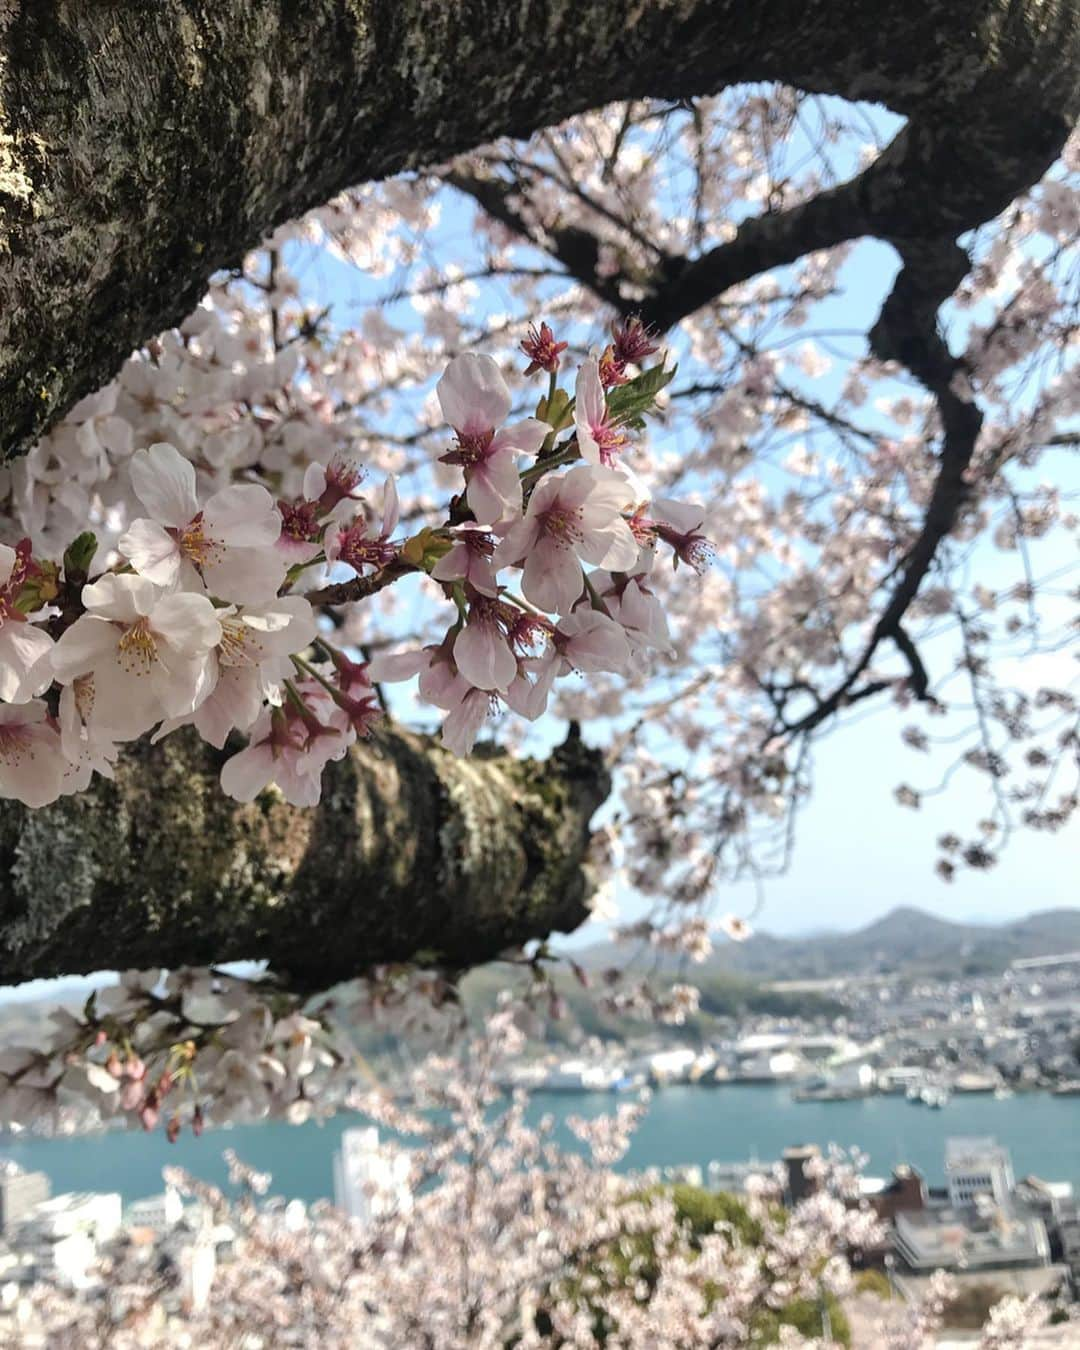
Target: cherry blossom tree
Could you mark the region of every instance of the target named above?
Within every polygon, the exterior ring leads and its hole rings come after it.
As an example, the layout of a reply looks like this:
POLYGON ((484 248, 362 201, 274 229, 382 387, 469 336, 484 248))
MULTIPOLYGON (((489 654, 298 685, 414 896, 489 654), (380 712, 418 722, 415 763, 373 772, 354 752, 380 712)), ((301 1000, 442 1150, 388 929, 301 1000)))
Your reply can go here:
MULTIPOLYGON (((1078 805, 1077 707, 1064 654, 1076 592, 1063 541, 1076 524, 1066 458, 1076 439, 1078 21, 1069 4, 929 3, 884 16, 872 5, 587 4, 576 8, 313 2, 304 18, 262 0, 226 0, 210 18, 194 3, 105 17, 10 3, 0 13, 4 301, 0 324, 0 980, 128 968, 42 1044, 5 1050, 0 1108, 8 1119, 51 1118, 72 1096, 172 1133, 240 1111, 302 1119, 346 1099, 357 1020, 457 1027, 456 974, 497 955, 541 968, 545 941, 627 886, 655 904, 627 933, 701 959, 712 942, 706 912, 723 881, 785 866, 827 730, 880 705, 927 774, 896 787, 899 805, 915 808, 964 773, 983 785, 986 805, 939 836, 938 871, 991 867, 1014 829, 1061 830, 1078 805), (266 963, 252 979, 219 968, 233 959, 266 963), (589 824, 615 785, 604 826, 589 824)), ((698 1258, 650 1300, 684 1322, 709 1264, 698 1258)), ((676 1021, 694 993, 629 987, 610 997, 676 1021)), ((702 1343, 722 1343, 728 1303, 703 1311, 702 1343)), ((512 1299, 550 1292, 538 1255, 512 1299)), ((604 1315, 628 1329, 640 1314, 623 1293, 604 1315)), ((509 1304, 500 1303, 482 1334, 505 1338, 509 1304)), ((462 1294, 439 1345, 460 1343, 462 1294)), ((586 1335, 575 1303, 559 1336, 586 1335)))

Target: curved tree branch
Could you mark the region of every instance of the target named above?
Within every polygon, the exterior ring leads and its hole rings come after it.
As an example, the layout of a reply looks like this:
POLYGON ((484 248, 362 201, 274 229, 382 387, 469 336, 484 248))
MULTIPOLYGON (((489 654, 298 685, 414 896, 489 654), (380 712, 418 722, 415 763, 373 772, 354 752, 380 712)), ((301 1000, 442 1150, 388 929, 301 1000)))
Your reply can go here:
MULTIPOLYGON (((153 5, 10 0, 0 15, 0 446, 4 456, 22 451, 81 395, 103 384, 133 347, 189 313, 215 270, 230 265, 272 228, 352 184, 441 159, 502 134, 523 135, 602 102, 647 96, 685 98, 748 80, 779 80, 813 91, 881 101, 912 120, 862 188, 806 210, 830 220, 826 235, 871 226, 885 238, 926 238, 959 231, 992 215, 1049 164, 1076 114, 1079 24, 1072 0, 924 0, 884 9, 874 0, 681 0, 648 0, 629 8, 619 0, 567 5, 547 0, 508 5, 501 0, 309 0, 302 6, 275 0, 171 0, 153 5)), ((741 269, 772 265, 753 248, 741 269)), ((723 265, 708 285, 731 285, 723 265)), ((688 282, 668 275, 676 298, 688 282)))
POLYGON ((525 941, 576 928, 586 918, 588 821, 611 787, 601 754, 584 746, 576 732, 543 764, 494 753, 461 760, 431 740, 386 726, 326 770, 319 808, 294 809, 272 788, 246 806, 224 797, 217 779, 223 756, 193 735, 179 732, 155 746, 139 742, 121 760, 114 783, 98 779, 92 789, 37 812, 0 801, 0 983, 109 968, 202 965, 240 959, 264 959, 296 989, 321 989, 385 963, 414 959, 453 969, 471 967, 525 941))

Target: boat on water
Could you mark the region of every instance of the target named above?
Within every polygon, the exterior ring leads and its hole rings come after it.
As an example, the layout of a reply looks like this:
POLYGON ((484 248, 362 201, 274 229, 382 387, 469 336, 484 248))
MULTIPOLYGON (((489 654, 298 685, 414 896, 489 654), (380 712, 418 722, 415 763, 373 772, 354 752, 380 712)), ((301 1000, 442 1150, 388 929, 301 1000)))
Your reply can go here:
POLYGON ((873 1095, 870 1090, 855 1088, 845 1088, 826 1085, 816 1086, 812 1085, 794 1089, 791 1094, 793 1102, 825 1102, 858 1100, 873 1095))
POLYGON ((1001 1078, 996 1074, 967 1071, 958 1074, 952 1082, 952 1090, 957 1093, 968 1094, 993 1094, 1001 1084, 1001 1078))
POLYGON ((940 1085, 928 1084, 921 1089, 919 1100, 925 1105, 933 1109, 941 1109, 949 1102, 951 1093, 946 1088, 940 1085))
POLYGON ((540 1090, 548 1092, 612 1092, 629 1090, 643 1081, 643 1076, 629 1073, 625 1065, 579 1059, 563 1061, 549 1070, 543 1080, 534 1085, 540 1090))
POLYGON ((1052 1095, 1057 1096, 1080 1096, 1080 1079, 1075 1080, 1066 1080, 1056 1085, 1052 1090, 1052 1095))

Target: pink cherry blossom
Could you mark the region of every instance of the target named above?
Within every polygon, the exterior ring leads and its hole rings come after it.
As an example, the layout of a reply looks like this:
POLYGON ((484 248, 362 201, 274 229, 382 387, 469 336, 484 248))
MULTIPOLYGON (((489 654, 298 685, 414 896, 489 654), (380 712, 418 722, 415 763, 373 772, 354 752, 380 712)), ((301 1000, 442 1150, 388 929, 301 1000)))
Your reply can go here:
POLYGON ((630 649, 624 629, 604 612, 580 606, 570 614, 560 619, 554 630, 553 649, 561 663, 560 673, 601 671, 624 672, 629 665, 630 649))
POLYGON ((451 530, 452 546, 433 568, 431 574, 438 581, 466 580, 478 593, 494 597, 498 592, 497 578, 491 561, 495 546, 494 537, 490 531, 472 522, 467 522, 451 530))
POLYGON ((299 687, 299 696, 304 705, 303 712, 289 702, 281 708, 266 708, 251 728, 249 746, 226 761, 221 770, 221 785, 226 794, 242 802, 252 801, 273 782, 287 801, 296 806, 315 806, 320 798, 322 770, 329 761, 342 758, 356 737, 347 716, 334 706, 320 686, 308 684, 299 687))
POLYGON ((497 548, 496 560, 500 565, 525 559, 522 592, 530 602, 549 612, 568 613, 583 591, 582 561, 615 570, 624 570, 635 565, 640 550, 621 512, 629 506, 630 489, 625 479, 606 470, 583 465, 562 475, 549 475, 534 489, 524 518, 512 526, 497 548))
POLYGON ((442 643, 393 653, 378 653, 368 664, 368 676, 374 683, 392 683, 406 680, 419 676, 419 691, 422 698, 437 707, 447 710, 457 707, 471 686, 458 671, 453 654, 454 637, 448 637, 442 643))
POLYGON ((211 692, 214 676, 212 650, 221 640, 222 628, 206 595, 185 592, 167 593, 141 575, 108 574, 83 588, 82 600, 87 612, 66 630, 49 655, 53 675, 64 684, 87 674, 93 675, 93 702, 86 723, 97 731, 122 741, 136 737, 162 718, 188 715, 211 692))
POLYGON ((272 547, 281 534, 281 517, 269 492, 257 484, 233 484, 212 495, 201 509, 197 500, 195 467, 170 444, 158 443, 131 456, 130 473, 135 493, 151 517, 134 520, 119 542, 120 550, 139 574, 161 587, 205 588, 222 600, 253 604, 274 597, 284 578, 286 567, 272 547))
POLYGON ((457 705, 451 708, 443 723, 441 736, 443 744, 454 753, 460 756, 468 754, 472 749, 480 731, 495 705, 493 694, 481 688, 469 688, 457 705))
POLYGON ((517 672, 517 663, 507 640, 506 619, 500 603, 478 596, 470 605, 466 623, 453 642, 453 656, 459 672, 474 687, 487 690, 505 690, 517 672))
POLYGON ((377 534, 373 532, 373 528, 363 516, 355 523, 339 531, 328 540, 326 550, 327 559, 332 562, 340 561, 352 567, 358 574, 362 574, 365 567, 376 569, 386 566, 397 555, 397 547, 389 539, 397 525, 399 517, 399 501, 394 478, 389 476, 384 486, 381 524, 377 534))
POLYGON ((62 794, 68 762, 61 747, 60 734, 49 717, 45 701, 36 699, 19 705, 0 704, 0 798, 14 799, 36 808, 49 804, 62 794))
POLYGON ((52 640, 43 629, 27 621, 26 616, 15 607, 30 566, 29 540, 15 549, 0 542, 0 700, 10 702, 31 698, 43 692, 51 681, 51 674, 43 661, 52 647, 52 640))
POLYGON ((590 356, 581 364, 576 381, 574 417, 579 448, 584 459, 593 464, 613 468, 617 461, 617 454, 627 442, 627 436, 612 422, 608 410, 597 358, 590 356))
POLYGON ((520 344, 520 348, 530 360, 524 374, 531 375, 542 369, 550 374, 554 374, 559 368, 561 353, 567 349, 569 343, 557 341, 553 331, 546 322, 542 322, 538 329, 535 324, 530 326, 527 336, 520 344))
POLYGON ((649 507, 649 515, 658 537, 672 548, 674 567, 680 561, 688 563, 700 576, 715 558, 715 550, 702 531, 706 516, 706 508, 690 503, 656 499, 649 507))
POLYGON ((452 359, 436 388, 444 417, 457 433, 458 448, 442 456, 441 461, 462 466, 466 476, 466 500, 479 524, 488 526, 505 517, 521 514, 521 486, 516 463, 517 453, 536 454, 552 428, 537 419, 527 418, 499 430, 512 406, 511 395, 493 358, 467 353, 452 359))

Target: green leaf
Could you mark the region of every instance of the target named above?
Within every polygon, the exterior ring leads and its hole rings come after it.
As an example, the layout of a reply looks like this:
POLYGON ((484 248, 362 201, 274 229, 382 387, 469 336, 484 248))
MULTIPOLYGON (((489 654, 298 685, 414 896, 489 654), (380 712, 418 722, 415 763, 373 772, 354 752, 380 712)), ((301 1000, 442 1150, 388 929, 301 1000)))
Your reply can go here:
POLYGON ((23 614, 30 614, 53 602, 59 594, 59 581, 60 569, 54 562, 45 561, 35 564, 36 570, 25 579, 14 602, 14 608, 23 614))
POLYGON ((445 533, 436 531, 429 527, 425 527, 416 535, 407 540, 401 547, 400 554, 407 562, 430 572, 438 562, 453 546, 452 541, 445 533))
POLYGON ((69 583, 78 584, 85 581, 98 546, 96 535, 89 530, 79 534, 63 555, 63 565, 65 578, 69 583))
POLYGON ((557 431, 569 426, 572 421, 571 400, 568 393, 560 387, 555 389, 550 399, 546 397, 540 399, 537 406, 536 413, 537 418, 548 423, 553 429, 557 431))
POLYGON ((641 430, 644 416, 653 410, 658 394, 672 382, 678 369, 677 365, 668 368, 663 365, 658 365, 644 371, 626 384, 612 389, 608 394, 607 405, 612 418, 622 424, 641 430))

